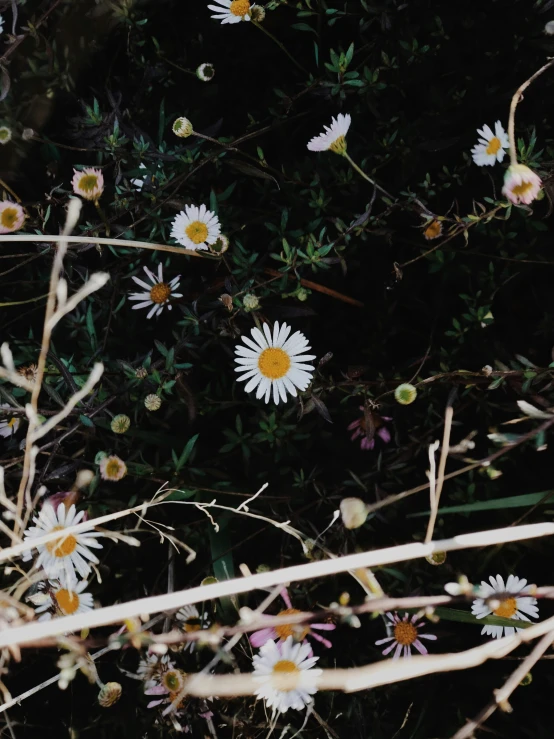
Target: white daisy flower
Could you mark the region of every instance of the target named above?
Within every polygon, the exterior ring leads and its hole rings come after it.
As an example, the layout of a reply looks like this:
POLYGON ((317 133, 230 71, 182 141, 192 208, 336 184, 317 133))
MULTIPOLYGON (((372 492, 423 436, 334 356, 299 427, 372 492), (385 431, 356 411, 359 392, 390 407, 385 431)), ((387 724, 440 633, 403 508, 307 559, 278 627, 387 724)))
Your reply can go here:
POLYGON ((313 702, 313 694, 317 692, 316 682, 322 671, 318 668, 312 669, 319 658, 313 655, 312 649, 308 643, 296 643, 291 636, 284 641, 277 644, 271 639, 263 645, 253 659, 254 675, 261 684, 255 693, 258 698, 263 698, 268 708, 273 708, 274 713, 284 713, 290 708, 301 710, 313 702))
POLYGON ((152 284, 147 283, 134 276, 132 278, 134 282, 149 291, 145 293, 134 293, 129 295, 129 300, 134 301, 142 301, 132 307, 134 310, 148 307, 152 307, 147 316, 148 320, 153 316, 159 316, 162 312, 164 307, 172 310, 170 299, 182 297, 182 294, 173 291, 179 287, 180 275, 174 278, 169 283, 163 281, 163 267, 159 262, 157 278, 145 265, 144 270, 146 274, 150 279, 152 284))
POLYGON ((215 75, 215 70, 214 66, 210 63, 202 63, 196 70, 196 74, 198 78, 202 81, 207 82, 211 80, 215 75))
MULTIPOLYGON (((501 575, 489 577, 490 585, 482 580, 479 592, 481 597, 475 600, 472 605, 472 614, 479 619, 490 615, 517 620, 531 621, 525 614, 534 618, 538 618, 537 599, 525 594, 530 592, 531 586, 527 585, 527 580, 513 575, 509 575, 505 584, 501 575), (494 605, 494 600, 500 604, 493 610, 489 605, 494 605)), ((523 630, 519 628, 491 625, 485 625, 481 631, 481 635, 488 635, 494 638, 500 638, 504 635, 509 636, 523 630)))
POLYGON ((250 21, 251 17, 251 4, 249 0, 214 0, 220 5, 208 5, 208 8, 217 12, 211 18, 221 21, 222 24, 232 24, 244 21, 250 21))
POLYGON ((309 150, 317 152, 329 150, 335 153, 342 155, 346 152, 347 147, 345 138, 351 124, 351 116, 348 114, 344 115, 339 113, 336 119, 332 118, 331 126, 324 126, 325 132, 311 139, 307 146, 309 150))
POLYGON ((221 227, 217 215, 202 204, 200 207, 191 205, 185 206, 185 210, 180 212, 173 221, 171 235, 179 244, 191 250, 205 250, 217 241, 221 231, 221 227))
POLYGON ((175 669, 175 664, 171 661, 169 653, 161 655, 149 651, 146 656, 140 660, 137 671, 136 677, 144 682, 144 690, 148 690, 161 684, 161 680, 163 676, 167 671, 175 669))
POLYGON ((297 331, 288 339, 291 327, 284 323, 280 326, 276 321, 272 335, 268 324, 263 324, 263 333, 257 328, 252 328, 251 333, 253 340, 243 335, 243 341, 248 346, 236 345, 235 352, 236 372, 245 372, 237 378, 239 382, 248 380, 244 390, 248 393, 257 388, 256 398, 260 399, 265 394, 265 402, 268 403, 272 390, 274 403, 278 405, 280 397, 285 403, 287 399, 287 390, 292 396, 297 397, 297 388, 303 392, 311 382, 314 366, 304 362, 315 359, 315 355, 303 355, 302 353, 311 348, 305 336, 297 331))
POLYGON ((124 478, 127 473, 127 464, 116 455, 106 455, 100 460, 99 467, 100 475, 103 480, 115 482, 124 478))
MULTIPOLYGON (((14 416, 14 417, 1 418, 0 423, 0 436, 6 438, 16 433, 19 427, 20 423, 20 418, 14 416)), ((5 404, 0 404, 0 409, 11 409, 11 405, 3 403, 5 404)))
POLYGON ((93 597, 90 593, 84 592, 88 586, 88 582, 84 580, 74 582, 62 580, 53 580, 43 584, 39 592, 27 599, 35 605, 35 613, 40 614, 38 621, 44 621, 49 620, 53 617, 72 615, 89 611, 94 608, 93 597))
MULTIPOLYGON (((186 633, 196 632, 208 628, 210 623, 205 612, 201 615, 195 605, 187 605, 178 610, 176 614, 176 618, 180 623, 182 630, 186 633)), ((185 648, 193 651, 196 645, 194 641, 190 641, 185 648)))
MULTIPOLYGON (((98 564, 99 560, 89 549, 103 547, 96 539, 102 534, 87 531, 86 533, 68 534, 61 534, 60 537, 37 547, 39 555, 35 563, 36 568, 42 567, 48 577, 59 579, 65 575, 66 581, 74 582, 76 578, 76 572, 85 580, 91 570, 90 562, 98 564)), ((51 505, 45 502, 38 516, 33 519, 36 525, 27 529, 24 534, 24 540, 29 541, 42 537, 55 531, 62 531, 81 522, 85 515, 84 511, 77 513, 75 505, 71 505, 67 511, 62 502, 56 509, 51 505)), ((27 561, 32 558, 31 551, 26 551, 22 556, 23 560, 27 561)))
POLYGON ((428 653, 426 648, 419 639, 437 640, 437 636, 432 634, 422 634, 419 630, 424 624, 423 620, 416 624, 420 617, 416 614, 410 618, 409 614, 405 614, 402 620, 397 613, 385 613, 391 623, 387 625, 387 631, 390 635, 383 639, 376 641, 375 644, 379 646, 387 643, 392 642, 382 653, 387 656, 394 648, 393 660, 401 657, 408 658, 412 657, 412 646, 423 655, 428 653))
POLYGON ((471 151, 474 162, 479 166, 491 166, 498 162, 502 162, 505 154, 505 150, 509 148, 509 139, 500 122, 499 120, 495 124, 495 131, 494 133, 488 125, 484 125, 482 129, 476 130, 480 136, 479 143, 471 151))

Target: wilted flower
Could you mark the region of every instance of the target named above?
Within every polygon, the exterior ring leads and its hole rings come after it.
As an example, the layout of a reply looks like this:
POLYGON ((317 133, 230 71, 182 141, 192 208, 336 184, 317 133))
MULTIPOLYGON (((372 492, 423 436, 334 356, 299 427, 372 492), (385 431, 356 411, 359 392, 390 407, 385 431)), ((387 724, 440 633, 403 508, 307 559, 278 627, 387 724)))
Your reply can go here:
MULTIPOLYGON (((375 435, 379 437, 385 444, 391 442, 391 435, 384 422, 393 420, 391 417, 380 416, 379 414, 369 411, 374 423, 375 433, 374 437, 368 441, 365 415, 349 424, 347 430, 352 431, 351 440, 353 441, 361 437, 360 445, 362 450, 372 450, 375 445, 375 435)), ((364 407, 362 405, 359 410, 364 411, 364 407)))
POLYGON ((251 311, 258 310, 260 307, 260 302, 257 296, 253 294, 248 293, 244 295, 242 302, 244 310, 248 312, 251 311))
POLYGON ((17 372, 23 377, 30 383, 34 385, 36 381, 38 373, 38 368, 36 364, 32 363, 31 364, 22 366, 18 368, 17 372))
POLYGON ((193 126, 190 120, 185 117, 178 117, 174 122, 172 128, 173 133, 177 136, 185 138, 191 136, 193 132, 193 126))
POLYGON ((120 434, 124 434, 129 429, 130 425, 130 419, 127 415, 123 414, 117 414, 112 420, 110 425, 111 429, 114 433, 120 434))
POLYGON ((342 500, 340 504, 340 511, 343 524, 347 529, 354 529, 358 528, 364 524, 368 515, 368 507, 366 503, 358 498, 350 497, 342 500))
POLYGON ((525 165, 520 164, 511 165, 505 172, 504 185, 501 192, 514 204, 518 204, 522 203, 528 205, 537 198, 542 186, 542 182, 539 176, 525 165))
POLYGON ((251 5, 251 19, 256 22, 260 23, 264 21, 266 16, 266 12, 264 7, 260 5, 251 5))
POLYGON ((202 63, 196 70, 196 74, 198 78, 202 81, 207 82, 214 78, 215 73, 215 69, 213 65, 209 63, 202 63))
POLYGON ((144 404, 147 410, 152 411, 157 411, 161 407, 162 401, 160 397, 156 394, 150 394, 145 397, 144 404))
POLYGON ((120 459, 117 455, 111 455, 109 456, 104 456, 99 463, 100 476, 106 481, 113 481, 113 482, 121 480, 127 473, 127 467, 124 461, 120 459))
POLYGON ((122 687, 120 683, 112 681, 104 684, 99 693, 97 698, 98 702, 101 707, 110 707, 116 703, 120 699, 122 692, 122 687))
POLYGON ((23 225, 25 218, 25 213, 21 205, 8 200, 0 201, 0 234, 5 234, 12 233, 20 229, 23 225))
POLYGON ((313 702, 312 695, 317 692, 316 682, 322 671, 318 668, 312 669, 319 658, 313 655, 309 643, 295 643, 290 635, 285 641, 277 644, 272 640, 267 641, 260 649, 259 653, 253 657, 253 674, 262 685, 254 692, 258 698, 263 698, 268 708, 273 708, 274 713, 284 713, 290 708, 301 710, 313 702))
POLYGON ((235 349, 235 362, 238 366, 234 371, 245 374, 237 378, 239 382, 248 380, 244 390, 248 393, 256 389, 256 398, 260 399, 265 393, 265 402, 268 403, 272 391, 274 404, 278 404, 280 399, 287 402, 287 392, 296 398, 298 389, 304 391, 311 382, 314 366, 304 363, 316 358, 315 355, 304 355, 303 352, 310 349, 307 339, 299 330, 288 338, 292 328, 284 323, 280 326, 277 321, 273 327, 273 335, 267 323, 263 323, 263 333, 256 327, 251 329, 252 340, 243 335, 244 346, 238 343, 235 349))
POLYGON ((433 240, 441 236, 443 229, 442 224, 438 219, 433 219, 427 223, 424 229, 423 234, 426 240, 433 240))
POLYGON ((214 0, 220 5, 208 5, 208 8, 217 12, 210 17, 221 21, 222 24, 233 24, 242 21, 249 21, 251 16, 251 5, 249 0, 214 0))
POLYGON ((406 405, 410 404, 414 402, 417 396, 417 389, 412 385, 408 383, 403 383, 396 387, 394 392, 394 396, 397 402, 402 405, 406 405))
POLYGON ((172 225, 171 235, 178 243, 187 248, 193 250, 206 250, 211 245, 215 243, 220 235, 221 227, 217 215, 203 204, 200 206, 187 205, 175 218, 172 225))
MULTIPOLYGON (((56 531, 60 531, 60 536, 52 541, 36 546, 39 555, 35 562, 36 569, 42 567, 48 577, 59 579, 65 575, 66 582, 74 582, 76 578, 76 572, 85 580, 91 569, 90 561, 98 565, 99 560, 90 550, 90 548, 103 548, 96 538, 102 535, 93 531, 64 534, 63 531, 81 522, 85 515, 84 511, 77 513, 75 505, 71 505, 67 510, 62 502, 56 509, 46 502, 38 515, 33 518, 36 525, 27 529, 24 534, 24 540, 30 542, 34 539, 41 538, 45 535, 56 531)), ((28 561, 33 557, 28 549, 22 556, 23 560, 28 561)))
POLYGON ((209 250, 213 253, 219 255, 223 254, 228 250, 230 243, 228 237, 222 234, 221 233, 213 244, 209 245, 209 250))
POLYGON ((471 151, 474 162, 479 166, 491 166, 497 162, 502 162, 505 155, 505 150, 509 148, 509 140, 507 134, 498 120, 495 124, 495 131, 494 133, 488 125, 484 125, 482 129, 476 130, 480 136, 479 142, 471 151))
MULTIPOLYGON (((7 126, 3 125, 4 126, 0 126, 0 144, 3 145, 7 144, 12 138, 12 133, 11 129, 7 126)), ((0 33, 2 32, 0 25, 0 33)))
POLYGON ((325 132, 311 139, 307 146, 309 150, 318 152, 328 150, 338 154, 342 155, 346 152, 347 146, 345 138, 351 123, 351 116, 348 114, 344 115, 339 113, 336 119, 332 118, 331 126, 324 126, 325 132))
MULTIPOLYGON (((503 579, 499 574, 496 578, 489 576, 490 585, 482 580, 479 591, 480 597, 473 602, 471 610, 473 615, 478 619, 493 615, 509 619, 531 621, 525 614, 534 618, 538 618, 537 599, 527 594, 531 592, 531 586, 527 585, 527 580, 509 574, 505 585, 503 579), (493 601, 497 601, 498 605, 493 609, 493 601)), ((522 631, 522 629, 495 625, 484 625, 481 634, 499 638, 512 635, 517 631, 522 631)))
MULTIPOLYGON (((4 418, 0 419, 0 436, 6 438, 16 433, 19 427, 20 423, 20 418, 13 416, 14 417, 4 418)), ((11 409, 11 405, 5 403, 0 405, 0 409, 11 409)))
POLYGON ((97 202, 102 194, 104 187, 104 179, 101 170, 97 168, 85 168, 80 171, 74 169, 74 175, 72 181, 72 185, 74 193, 88 200, 97 202))
MULTIPOLYGON (((328 648, 332 648, 332 643, 319 634, 316 633, 312 630, 326 631, 330 631, 336 628, 335 624, 329 623, 292 623, 278 625, 271 627, 267 627, 252 633, 249 638, 251 644, 255 647, 260 647, 270 640, 279 640, 284 641, 290 637, 296 642, 303 642, 307 636, 311 636, 328 648)), ((284 587, 281 594, 287 608, 281 611, 276 615, 280 617, 301 614, 300 610, 293 608, 287 591, 284 587)))
POLYGON ((173 298, 179 298, 183 295, 174 291, 179 288, 180 280, 180 275, 178 275, 169 282, 165 282, 163 278, 163 267, 160 261, 158 268, 158 272, 157 276, 145 266, 143 268, 151 283, 149 284, 135 276, 132 277, 133 281, 148 292, 129 294, 129 301, 140 301, 133 306, 133 310, 144 308, 150 308, 146 318, 149 319, 154 316, 158 316, 163 312, 163 308, 172 309, 170 301, 173 298))
POLYGON ((378 646, 389 642, 393 643, 381 652, 387 656, 394 648, 393 660, 401 657, 408 658, 412 656, 411 648, 414 647, 422 654, 429 653, 425 646, 421 643, 420 639, 437 640, 436 635, 419 633, 419 629, 423 626, 424 622, 417 623, 419 616, 416 614, 410 618, 407 613, 402 620, 397 613, 385 613, 391 623, 387 625, 389 632, 393 634, 374 643, 378 646))

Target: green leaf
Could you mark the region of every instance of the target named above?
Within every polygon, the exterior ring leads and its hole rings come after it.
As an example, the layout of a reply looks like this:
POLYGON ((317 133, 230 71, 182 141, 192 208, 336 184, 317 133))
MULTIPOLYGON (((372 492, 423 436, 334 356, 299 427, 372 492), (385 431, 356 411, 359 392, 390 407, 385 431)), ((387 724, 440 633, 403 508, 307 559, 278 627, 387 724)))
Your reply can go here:
POLYGON ((79 414, 79 419, 83 425, 90 428, 94 428, 95 424, 94 423, 91 419, 86 416, 82 414, 79 414))
POLYGON ((500 617, 492 615, 477 619, 471 612, 443 607, 437 607, 434 611, 437 616, 442 619, 459 622, 469 623, 477 625, 489 625, 515 627, 517 624, 517 628, 528 628, 533 625, 531 622, 500 617))
MULTIPOLYGON (((552 502, 550 497, 554 494, 554 490, 546 491, 541 492, 519 495, 494 499, 485 501, 480 501, 461 505, 439 508, 438 515, 443 515, 455 513, 468 513, 489 510, 500 510, 510 508, 516 508, 525 507, 552 502)), ((407 518, 426 516, 430 515, 430 510, 421 512, 408 514, 407 518)))

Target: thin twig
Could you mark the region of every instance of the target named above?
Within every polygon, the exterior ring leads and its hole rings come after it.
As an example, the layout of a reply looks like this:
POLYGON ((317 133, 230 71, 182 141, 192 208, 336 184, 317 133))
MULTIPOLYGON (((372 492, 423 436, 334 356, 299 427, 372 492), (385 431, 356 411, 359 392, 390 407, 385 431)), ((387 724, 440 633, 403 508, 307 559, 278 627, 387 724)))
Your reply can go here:
POLYGON ((431 512, 429 520, 425 540, 427 544, 432 538, 437 517, 442 489, 445 477, 445 470, 449 447, 453 415, 453 393, 450 394, 445 414, 444 428, 436 489, 434 492, 433 501, 431 501, 431 512))

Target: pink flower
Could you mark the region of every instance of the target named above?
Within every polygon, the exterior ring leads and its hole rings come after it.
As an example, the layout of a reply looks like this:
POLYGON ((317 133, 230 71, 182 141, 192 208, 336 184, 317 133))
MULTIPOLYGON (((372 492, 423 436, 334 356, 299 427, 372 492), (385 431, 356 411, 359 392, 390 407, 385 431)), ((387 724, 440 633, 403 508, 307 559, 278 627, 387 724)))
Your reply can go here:
MULTIPOLYGON (((307 636, 311 636, 328 648, 332 647, 332 643, 320 635, 313 632, 312 629, 326 631, 330 631, 336 628, 336 624, 326 623, 300 623, 296 624, 283 624, 272 627, 267 627, 252 633, 249 638, 251 645, 257 648, 261 647, 270 640, 278 640, 285 641, 290 635, 295 640, 299 642, 303 641, 307 636)), ((281 596, 287 608, 281 611, 276 615, 281 616, 293 615, 301 613, 298 609, 294 609, 291 602, 286 589, 281 590, 281 596)))
POLYGON ((75 194, 79 195, 87 200, 98 201, 104 189, 104 179, 101 170, 96 168, 86 168, 80 171, 74 170, 74 175, 72 181, 73 190, 75 194))
POLYGON ((519 164, 512 165, 506 170, 502 192, 512 203, 517 204, 522 203, 528 205, 537 198, 542 186, 541 180, 539 176, 525 165, 519 164))
MULTIPOLYGON (((375 438, 368 440, 366 433, 366 425, 365 415, 351 423, 346 429, 353 432, 350 439, 354 441, 361 436, 360 446, 362 450, 372 450, 375 445, 375 438)), ((392 420, 392 418, 378 415, 378 414, 371 412, 376 430, 376 435, 385 443, 391 442, 391 434, 383 422, 392 420)), ((362 405, 359 409, 364 412, 364 408, 362 405)))
POLYGON ((421 654, 427 654, 428 652, 425 646, 421 643, 420 639, 436 640, 438 636, 430 634, 420 634, 419 630, 423 625, 424 622, 416 623, 419 617, 416 613, 410 619, 409 614, 405 614, 402 620, 396 612, 394 613, 386 613, 386 617, 390 620, 391 624, 387 626, 392 629, 393 635, 375 642, 376 645, 381 645, 392 641, 392 644, 382 651, 383 655, 387 655, 396 647, 393 657, 393 659, 397 659, 401 657, 408 658, 412 656, 411 649, 413 645, 421 654))
POLYGON ((8 200, 0 201, 0 234, 6 234, 14 232, 21 228, 25 219, 25 213, 21 205, 8 200))

